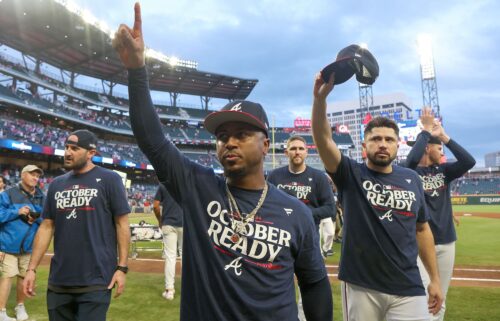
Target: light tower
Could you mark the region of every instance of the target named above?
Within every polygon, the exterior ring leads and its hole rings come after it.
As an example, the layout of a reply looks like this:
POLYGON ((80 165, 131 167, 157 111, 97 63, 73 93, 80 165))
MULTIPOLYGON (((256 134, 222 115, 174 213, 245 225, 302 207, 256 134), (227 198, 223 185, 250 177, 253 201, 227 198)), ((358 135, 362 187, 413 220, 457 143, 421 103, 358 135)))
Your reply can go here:
POLYGON ((417 41, 418 51, 420 59, 420 64, 422 88, 423 102, 423 106, 432 108, 436 116, 440 118, 440 110, 438 98, 438 92, 435 71, 433 58, 431 37, 428 35, 422 34, 418 36, 417 41))
MULTIPOLYGON (((363 122, 365 117, 369 110, 369 107, 373 107, 373 96, 372 85, 369 85, 358 82, 358 86, 359 96, 360 107, 358 115, 358 120, 357 124, 359 127, 359 134, 360 142, 363 135, 363 122)), ((361 144, 357 144, 357 148, 360 154, 358 155, 362 157, 361 152, 361 144)), ((364 49, 367 49, 367 44, 363 43, 359 44, 359 46, 364 49)))

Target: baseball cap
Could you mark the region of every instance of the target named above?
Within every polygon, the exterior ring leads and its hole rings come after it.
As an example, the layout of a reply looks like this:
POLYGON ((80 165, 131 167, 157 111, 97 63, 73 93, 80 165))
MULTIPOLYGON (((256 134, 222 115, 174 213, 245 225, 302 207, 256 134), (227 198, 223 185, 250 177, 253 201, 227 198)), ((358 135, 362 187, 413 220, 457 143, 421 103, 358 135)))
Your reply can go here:
MULTIPOLYGON (((429 139, 428 144, 434 144, 441 145, 442 143, 437 137, 431 136, 429 139)), ((417 142, 415 141, 407 141, 407 145, 410 146, 415 146, 413 145, 417 142)))
POLYGON ((71 144, 76 145, 85 149, 89 150, 93 149, 97 149, 97 144, 98 140, 95 134, 88 130, 78 130, 71 133, 66 141, 66 144, 71 144), (77 140, 71 140, 68 138, 72 136, 76 136, 77 140))
POLYGON ((262 130, 266 135, 268 137, 269 122, 266 113, 260 104, 244 100, 237 100, 239 101, 234 101, 227 104, 219 111, 209 114, 204 121, 204 125, 207 131, 215 135, 216 129, 221 125, 228 122, 243 122, 254 126, 262 130))
POLYGON ((43 175, 44 173, 42 169, 35 165, 27 165, 22 169, 21 174, 25 172, 30 172, 30 173, 35 171, 39 172, 40 175, 43 175))
POLYGON ((337 55, 335 62, 334 62, 323 68, 321 72, 322 78, 327 83, 333 71, 335 74, 334 84, 340 84, 345 82, 351 78, 356 73, 356 79, 361 83, 369 85, 374 83, 379 74, 379 66, 374 56, 365 48, 363 48, 358 45, 353 44, 341 50, 337 55))

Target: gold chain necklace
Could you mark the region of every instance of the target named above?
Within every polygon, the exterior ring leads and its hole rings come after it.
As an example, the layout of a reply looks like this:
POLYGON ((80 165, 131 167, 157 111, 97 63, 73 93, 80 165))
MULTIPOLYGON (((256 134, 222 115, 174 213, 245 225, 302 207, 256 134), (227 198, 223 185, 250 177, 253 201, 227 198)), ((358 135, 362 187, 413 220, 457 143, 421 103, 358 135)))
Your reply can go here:
POLYGON ((246 236, 247 232, 246 227, 249 221, 253 219, 256 214, 263 204, 268 192, 268 185, 266 181, 266 183, 259 200, 255 208, 247 215, 243 217, 239 209, 235 199, 229 189, 228 185, 226 180, 226 191, 229 202, 230 212, 229 216, 231 221, 231 226, 234 233, 231 237, 231 241, 234 243, 238 243, 241 238, 246 236), (237 220, 238 217, 241 220, 237 220))

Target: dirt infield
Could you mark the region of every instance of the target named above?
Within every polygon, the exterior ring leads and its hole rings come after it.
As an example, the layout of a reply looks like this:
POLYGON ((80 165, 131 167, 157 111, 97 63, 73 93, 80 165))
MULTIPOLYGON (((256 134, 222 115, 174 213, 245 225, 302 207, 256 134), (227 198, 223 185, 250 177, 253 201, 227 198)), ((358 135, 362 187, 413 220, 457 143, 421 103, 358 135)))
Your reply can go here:
POLYGON ((459 216, 480 217, 489 218, 493 218, 500 219, 500 213, 489 212, 487 213, 481 213, 473 212, 475 213, 469 212, 454 212, 454 215, 459 216))
MULTIPOLYGON (((455 266, 451 285, 454 286, 479 287, 500 287, 500 266, 455 266)), ((129 259, 129 265, 130 271, 142 273, 164 273, 164 260, 158 259, 153 259, 139 258, 137 259, 129 259)), ((328 274, 331 281, 338 281, 337 277, 338 273, 338 265, 326 265, 328 274)), ((49 265, 51 254, 46 254, 42 262, 43 265, 49 265)), ((181 262, 179 259, 175 273, 180 276, 181 266, 181 262)))

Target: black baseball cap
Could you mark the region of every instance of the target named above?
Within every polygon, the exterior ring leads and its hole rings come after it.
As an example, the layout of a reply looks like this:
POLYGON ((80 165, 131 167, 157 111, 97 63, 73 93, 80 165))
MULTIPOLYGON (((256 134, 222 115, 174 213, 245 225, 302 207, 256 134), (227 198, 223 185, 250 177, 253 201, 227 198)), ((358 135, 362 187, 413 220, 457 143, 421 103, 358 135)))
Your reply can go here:
POLYGON ((65 144, 73 144, 88 150, 97 149, 97 146, 98 140, 96 136, 93 132, 83 129, 85 130, 77 130, 71 133, 68 137, 65 144), (76 136, 77 140, 70 139, 68 138, 72 136, 76 136))
POLYGON ((269 122, 266 113, 260 104, 244 100, 237 100, 239 101, 234 101, 227 104, 219 111, 209 114, 204 121, 204 125, 207 131, 215 135, 217 128, 221 125, 228 122, 243 122, 254 126, 263 131, 268 138, 269 122))
MULTIPOLYGON (((435 144, 440 145, 442 144, 441 139, 440 141, 437 137, 431 136, 430 135, 429 142, 428 140, 427 144, 435 144)), ((417 141, 407 141, 407 145, 410 146, 414 146, 416 142, 417 141)))
POLYGON ((335 72, 334 84, 340 84, 345 82, 351 78, 356 73, 356 79, 361 83, 369 85, 374 83, 379 74, 379 66, 374 56, 365 48, 363 48, 358 45, 353 44, 343 49, 338 53, 335 61, 324 68, 321 72, 323 81, 328 82, 332 72, 335 72))

